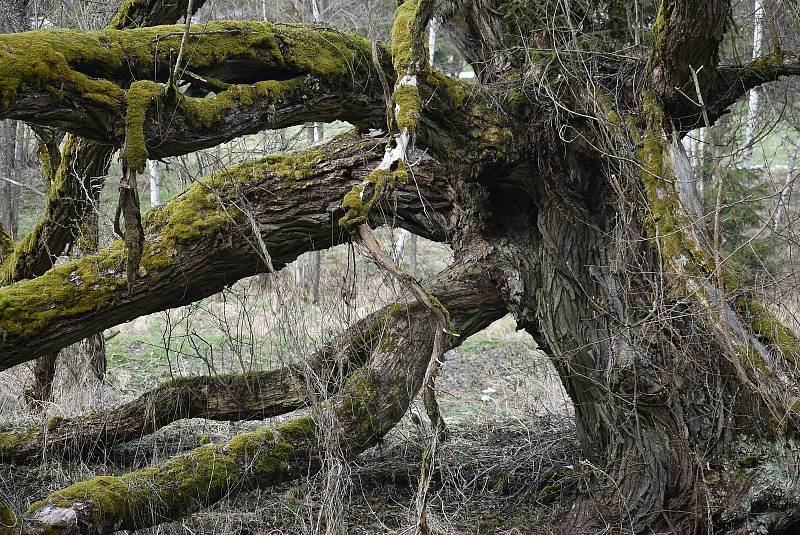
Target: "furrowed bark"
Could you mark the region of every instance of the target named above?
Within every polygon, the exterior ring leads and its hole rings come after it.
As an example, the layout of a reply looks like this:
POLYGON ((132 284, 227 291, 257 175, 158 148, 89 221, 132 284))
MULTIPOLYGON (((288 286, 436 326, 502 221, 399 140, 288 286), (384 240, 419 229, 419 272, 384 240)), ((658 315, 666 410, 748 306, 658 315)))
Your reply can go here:
MULTIPOLYGON (((386 325, 397 306, 391 305, 359 321, 315 354, 304 365, 291 365, 273 370, 215 376, 178 378, 163 384, 132 401, 118 407, 73 418, 53 417, 42 427, 0 432, 0 463, 20 463, 35 462, 44 456, 93 457, 118 444, 140 438, 178 420, 189 418, 202 418, 214 420, 257 420, 285 414, 310 404, 320 393, 308 393, 307 369, 321 377, 346 377, 366 362, 372 349, 383 340, 386 325)), ((339 385, 331 383, 328 391, 333 392, 339 385)))
MULTIPOLYGON (((59 349, 109 327, 142 315, 186 304, 219 291, 239 279, 266 270, 254 244, 249 213, 259 228, 276 269, 290 262, 303 252, 327 248, 347 239, 338 222, 343 213, 339 205, 346 192, 364 176, 383 151, 382 141, 350 134, 333 139, 329 144, 300 153, 268 157, 256 163, 239 165, 195 183, 169 203, 150 212, 145 221, 145 247, 136 284, 128 295, 123 244, 116 241, 99 253, 53 268, 42 276, 0 289, 0 370, 42 354, 59 349)), ((441 241, 446 239, 451 202, 448 198, 446 176, 432 160, 423 158, 414 169, 416 183, 399 188, 386 202, 392 205, 394 222, 420 235, 441 241)), ((377 210, 373 214, 373 225, 385 223, 377 210)))
POLYGON ((696 115, 698 107, 694 81, 696 76, 705 98, 714 80, 719 56, 719 46, 722 41, 730 5, 729 0, 662 0, 653 27, 654 43, 651 49, 648 68, 651 77, 653 90, 669 115, 678 118, 688 114, 696 115))
MULTIPOLYGON (((319 470, 324 451, 316 436, 318 416, 324 411, 335 416, 342 430, 341 448, 345 459, 350 459, 374 444, 396 424, 421 386, 433 342, 435 319, 430 310, 417 302, 395 308, 384 332, 387 341, 374 349, 370 361, 348 379, 340 391, 317 406, 310 415, 296 418, 276 426, 238 436, 226 444, 204 446, 159 466, 116 477, 100 477, 68 487, 33 505, 23 518, 23 534, 48 533, 73 534, 82 533, 107 533, 121 529, 138 529, 181 517, 217 501, 230 493, 268 486, 311 474, 319 470)), ((503 315, 506 311, 498 276, 486 262, 489 250, 481 247, 438 276, 430 291, 451 312, 454 327, 462 335, 454 340, 461 341, 503 315)))

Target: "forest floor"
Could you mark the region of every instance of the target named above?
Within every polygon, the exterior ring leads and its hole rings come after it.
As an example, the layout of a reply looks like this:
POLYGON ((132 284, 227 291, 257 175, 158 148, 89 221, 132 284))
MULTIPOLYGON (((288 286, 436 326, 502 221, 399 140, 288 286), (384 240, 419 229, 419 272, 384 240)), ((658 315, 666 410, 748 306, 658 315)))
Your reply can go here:
MULTIPOLYGON (((431 506, 433 522, 440 533, 534 533, 549 510, 540 506, 553 502, 562 489, 550 485, 554 475, 575 468, 577 454, 563 392, 553 370, 525 336, 513 331, 513 320, 506 317, 447 354, 447 360, 438 381, 439 398, 452 435, 441 450, 431 506)), ((400 533, 412 523, 422 445, 429 439, 423 409, 417 403, 398 427, 378 446, 338 473, 341 494, 333 498, 325 493, 325 474, 268 490, 230 496, 215 506, 178 522, 141 533, 198 534, 233 533, 239 535, 325 533, 325 515, 338 516, 348 533, 400 533)), ((224 442, 239 432, 251 430, 270 422, 223 423, 196 419, 177 422, 148 437, 115 448, 102 462, 48 460, 35 466, 3 466, 0 470, 0 496, 18 510, 24 510, 30 503, 63 486, 98 474, 116 474, 153 464, 209 441, 224 442)), ((96 385, 93 401, 84 389, 92 380, 75 383, 74 366, 62 365, 55 403, 45 411, 47 415, 78 412, 71 404, 86 406, 112 404, 102 394, 121 402, 143 389, 127 386, 124 393, 117 389, 121 383, 130 385, 129 370, 111 368, 107 386, 96 385)), ((46 417, 27 412, 18 400, 23 381, 11 381, 8 373, 0 379, 15 392, 2 388, 1 425, 24 420, 44 422, 46 417)), ((151 381, 142 375, 140 385, 151 381)))

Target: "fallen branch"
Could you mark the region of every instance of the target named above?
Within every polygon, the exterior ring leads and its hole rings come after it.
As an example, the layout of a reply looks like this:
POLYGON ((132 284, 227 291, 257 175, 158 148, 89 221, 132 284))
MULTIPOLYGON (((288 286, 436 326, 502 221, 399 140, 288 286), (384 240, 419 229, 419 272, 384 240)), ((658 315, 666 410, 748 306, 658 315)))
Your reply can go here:
MULTIPOLYGON (((344 377, 365 363, 373 346, 380 342, 388 313, 396 307, 392 305, 361 320, 337 337, 336 341, 321 349, 304 366, 287 366, 275 370, 213 376, 178 378, 165 383, 133 400, 118 407, 73 418, 52 417, 45 425, 0 433, 0 463, 27 463, 54 456, 85 458, 98 455, 115 445, 140 438, 178 420, 190 418, 203 418, 213 420, 257 420, 288 413, 310 404, 306 371, 322 376, 322 371, 340 367, 339 373, 324 375, 332 377, 344 377)), ((333 392, 339 385, 329 384, 329 391, 333 392)))

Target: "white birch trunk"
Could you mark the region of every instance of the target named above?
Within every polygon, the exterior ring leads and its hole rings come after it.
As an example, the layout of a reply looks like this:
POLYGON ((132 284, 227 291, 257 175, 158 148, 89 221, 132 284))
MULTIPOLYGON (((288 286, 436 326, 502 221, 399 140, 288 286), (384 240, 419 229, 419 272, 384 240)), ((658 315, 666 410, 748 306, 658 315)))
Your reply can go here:
MULTIPOLYGON (((757 118, 758 118, 759 96, 758 88, 753 88, 749 94, 749 105, 744 143, 744 166, 750 169, 753 165, 753 146, 755 138, 757 118)), ((755 0, 753 40, 753 57, 754 59, 760 56, 762 51, 763 37, 763 19, 764 11, 763 0, 755 0)))

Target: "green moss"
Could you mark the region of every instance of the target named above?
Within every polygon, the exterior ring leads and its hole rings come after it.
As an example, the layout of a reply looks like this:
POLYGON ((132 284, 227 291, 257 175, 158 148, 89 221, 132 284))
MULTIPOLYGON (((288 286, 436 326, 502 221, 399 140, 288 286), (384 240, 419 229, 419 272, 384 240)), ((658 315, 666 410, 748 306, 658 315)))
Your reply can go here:
POLYGON ((418 88, 414 85, 400 85, 395 91, 393 97, 394 102, 397 106, 396 121, 400 130, 407 129, 410 131, 414 131, 421 112, 421 101, 418 88))
POLYGON ((784 60, 783 54, 779 53, 774 53, 770 54, 764 55, 754 59, 748 64, 748 69, 752 70, 758 73, 766 75, 766 74, 777 71, 781 66, 784 60))
POLYGON ((124 248, 120 240, 95 257, 87 257, 55 267, 38 277, 9 286, 0 290, 0 333, 4 332, 25 338, 39 332, 55 318, 78 316, 98 309, 109 304, 118 289, 126 287, 125 276, 115 276, 124 259, 124 248))
POLYGON ((364 182, 353 187, 344 197, 342 204, 345 215, 340 219, 339 224, 343 229, 349 229, 365 222, 370 209, 377 203, 385 191, 396 188, 400 184, 406 183, 409 178, 408 171, 405 165, 401 160, 396 160, 389 169, 375 169, 367 177, 364 182), (363 198, 366 192, 368 198, 363 198))
POLYGON ((313 417, 308 415, 300 417, 294 418, 278 425, 275 430, 285 437, 298 438, 307 438, 315 436, 317 428, 316 423, 313 417))
POLYGON ((431 71, 426 74, 425 79, 427 85, 436 89, 440 97, 451 103, 454 109, 459 110, 464 108, 473 92, 477 90, 477 85, 474 83, 447 76, 437 71, 431 71))
POLYGON ((0 535, 11 535, 16 532, 17 519, 16 515, 8 505, 1 501, 0 502, 0 535))
POLYGON ((734 303, 735 308, 740 312, 749 325, 750 329, 757 338, 763 342, 778 350, 788 359, 796 364, 800 364, 800 342, 791 330, 786 326, 764 305, 751 298, 739 298, 734 303))
POLYGON ((695 271, 708 267, 709 257, 689 236, 691 225, 680 202, 674 172, 672 168, 670 151, 663 128, 664 117, 662 108, 653 95, 645 92, 642 102, 642 108, 646 126, 637 153, 641 166, 641 174, 648 205, 650 210, 645 223, 652 239, 658 239, 662 257, 673 266, 675 262, 683 262, 688 270, 695 271))
POLYGON ((0 264, 1 266, 5 259, 13 252, 14 248, 14 243, 10 235, 0 222, 0 264))
POLYGON ((288 442, 282 440, 269 429, 262 429, 257 431, 240 435, 231 440, 227 447, 230 454, 245 466, 249 466, 254 476, 264 481, 273 481, 289 469, 288 464, 291 459, 292 445, 288 442))
POLYGON ((133 82, 126 94, 126 123, 125 141, 123 149, 123 160, 128 167, 137 172, 143 172, 148 158, 148 152, 145 141, 144 127, 148 112, 152 104, 157 101, 162 93, 162 85, 146 80, 133 82))
POLYGON ((266 165, 268 171, 278 177, 282 178, 282 186, 295 190, 304 188, 308 179, 314 172, 317 167, 325 158, 325 153, 321 150, 311 150, 294 154, 276 155, 268 156, 259 163, 266 165))
MULTIPOLYGON (((168 51, 179 49, 184 27, 177 25, 123 30, 108 30, 89 32, 65 30, 45 30, 0 36, 0 98, 6 107, 21 88, 47 91, 61 97, 65 91, 76 92, 88 102, 115 112, 120 110, 125 93, 123 87, 131 80, 149 80, 155 74, 165 80, 168 71, 168 51)), ((370 42, 363 38, 326 28, 256 22, 213 21, 203 25, 203 32, 193 32, 188 41, 187 68, 196 72, 231 61, 250 61, 260 65, 266 71, 296 72, 298 76, 309 74, 345 83, 367 78, 372 71, 370 42)), ((271 89, 268 83, 262 90, 271 89)))
POLYGON ((367 366, 357 370, 350 376, 341 390, 339 396, 341 403, 333 409, 340 421, 354 422, 358 423, 357 435, 351 438, 353 444, 366 444, 371 442, 383 431, 376 427, 378 410, 377 409, 379 402, 385 398, 385 394, 382 390, 379 373, 367 366))
POLYGON ((101 107, 115 110, 119 108, 123 92, 118 86, 106 80, 97 79, 75 69, 75 67, 90 67, 94 56, 98 64, 103 64, 115 69, 121 67, 121 59, 118 54, 102 47, 99 34, 86 35, 82 32, 70 31, 42 30, 35 33, 31 32, 3 35, 0 39, 0 96, 5 107, 22 87, 38 90, 45 90, 59 95, 65 90, 71 90, 101 107))
POLYGON ((125 0, 119 8, 117 12, 109 24, 109 28, 116 29, 123 29, 132 22, 131 15, 137 8, 146 4, 146 0, 125 0))
POLYGON ((541 504, 547 505, 554 502, 561 493, 563 489, 563 483, 560 481, 550 485, 545 486, 537 495, 537 499, 541 504))
POLYGON ((59 416, 55 416, 55 417, 50 418, 47 423, 47 430, 51 432, 56 430, 61 424, 64 420, 64 418, 59 416))
POLYGON ((2 458, 2 453, 11 450, 15 448, 24 441, 23 434, 17 432, 11 431, 6 432, 0 432, 0 458, 2 458))
POLYGON ((402 0, 395 13, 391 36, 392 38, 391 49, 394 67, 396 72, 399 76, 408 71, 412 63, 411 38, 411 26, 415 18, 418 6, 418 0, 402 0))

